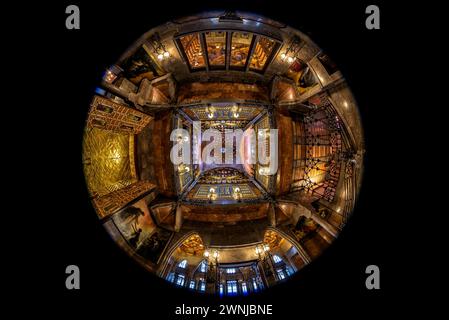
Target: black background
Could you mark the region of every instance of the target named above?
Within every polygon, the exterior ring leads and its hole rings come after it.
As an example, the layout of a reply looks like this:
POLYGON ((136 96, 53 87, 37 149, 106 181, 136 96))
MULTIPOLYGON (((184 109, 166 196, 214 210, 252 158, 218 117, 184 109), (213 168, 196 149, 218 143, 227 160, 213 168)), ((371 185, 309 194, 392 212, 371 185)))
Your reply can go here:
MULTIPOLYGON (((124 1, 120 3, 77 1, 37 5, 34 17, 38 19, 33 28, 17 39, 25 44, 33 62, 30 75, 36 74, 34 98, 28 101, 32 115, 32 141, 26 149, 33 156, 34 190, 25 197, 35 210, 29 215, 34 229, 39 231, 18 253, 27 263, 28 270, 39 270, 33 280, 31 301, 37 302, 44 296, 46 302, 37 304, 47 312, 61 305, 73 312, 95 311, 106 316, 124 312, 128 317, 173 318, 175 307, 183 304, 216 306, 220 303, 240 303, 273 304, 274 318, 293 317, 343 317, 353 315, 365 318, 383 315, 388 308, 396 304, 397 296, 404 294, 403 281, 406 274, 401 257, 406 248, 398 226, 403 218, 398 199, 398 183, 390 177, 407 169, 392 165, 392 158, 403 154, 406 145, 400 142, 405 134, 398 123, 400 111, 404 108, 397 94, 401 72, 398 63, 405 53, 398 46, 407 40, 399 21, 404 13, 380 1, 360 1, 354 4, 317 1, 182 1, 165 0, 161 1, 124 1), (177 289, 143 269, 118 248, 101 225, 88 199, 81 163, 81 146, 83 129, 90 101, 104 71, 140 36, 153 27, 175 18, 213 9, 233 9, 255 13, 283 22, 307 34, 336 62, 350 86, 360 107, 366 142, 365 169, 361 192, 353 216, 339 237, 325 253, 288 281, 257 294, 246 297, 220 299, 177 289), (70 264, 79 265, 81 272, 81 290, 68 291, 65 287, 65 267, 70 264), (381 272, 381 290, 366 290, 365 285, 365 268, 371 264, 379 265, 381 272), (370 4, 379 5, 381 13, 381 30, 365 29, 365 7, 370 4), (70 4, 77 4, 81 12, 81 30, 65 29, 65 7, 70 4)), ((18 288, 19 295, 31 292, 28 286, 18 288)))

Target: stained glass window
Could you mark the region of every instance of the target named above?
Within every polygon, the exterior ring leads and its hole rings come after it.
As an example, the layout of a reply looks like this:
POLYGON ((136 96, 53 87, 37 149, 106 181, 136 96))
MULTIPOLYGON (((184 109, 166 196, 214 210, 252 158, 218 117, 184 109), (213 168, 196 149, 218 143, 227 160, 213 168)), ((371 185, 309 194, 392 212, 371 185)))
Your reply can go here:
POLYGON ((237 293, 237 281, 235 280, 229 280, 231 281, 227 281, 227 291, 228 295, 236 295, 237 293))
POLYGON ((240 31, 236 31, 210 30, 212 31, 198 32, 181 36, 176 40, 181 53, 186 59, 191 71, 208 69, 224 69, 229 67, 230 69, 245 70, 248 66, 251 71, 263 72, 266 68, 279 44, 275 40, 264 36, 257 36, 250 32, 240 31))
POLYGON ((242 286, 242 290, 243 294, 247 294, 247 286, 246 282, 243 282, 241 286, 242 286))
POLYGON ((169 274, 167 278, 167 281, 172 282, 174 281, 174 278, 175 276, 173 272, 169 274))
POLYGON ((254 278, 252 279, 254 291, 257 291, 258 290, 258 286, 256 281, 254 278))
POLYGON ((176 285, 181 286, 185 285, 184 284, 185 279, 184 275, 178 274, 180 275, 177 275, 176 285))
POLYGON ((226 32, 222 31, 211 31, 205 33, 206 42, 209 64, 211 67, 216 66, 225 66, 226 60, 225 55, 226 57, 226 32))
POLYGON ((259 71, 263 71, 268 60, 272 53, 275 46, 275 41, 266 37, 261 36, 258 41, 254 50, 253 55, 251 59, 250 65, 250 69, 253 69, 259 71))
POLYGON ((232 35, 231 48, 231 52, 230 65, 234 67, 245 67, 249 52, 253 36, 251 33, 233 32, 232 35))
POLYGON ((277 272, 279 279, 281 280, 285 279, 285 275, 282 269, 278 269, 277 272))
POLYGON ((204 54, 203 55, 200 39, 200 33, 196 33, 188 35, 178 38, 183 48, 191 69, 200 69, 205 67, 205 63, 204 54))
POLYGON ((201 292, 202 291, 204 292, 206 288, 205 282, 204 280, 200 280, 200 284, 199 288, 201 292))

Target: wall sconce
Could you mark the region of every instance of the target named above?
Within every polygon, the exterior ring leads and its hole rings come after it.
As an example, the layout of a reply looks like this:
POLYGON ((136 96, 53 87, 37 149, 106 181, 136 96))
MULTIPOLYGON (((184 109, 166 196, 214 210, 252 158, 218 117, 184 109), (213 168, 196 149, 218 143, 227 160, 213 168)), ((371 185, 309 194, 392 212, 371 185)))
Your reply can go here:
POLYGON ((205 250, 204 254, 203 254, 205 258, 208 258, 210 254, 211 253, 207 250, 205 250))
POLYGON ((157 57, 157 59, 161 61, 170 57, 170 54, 166 49, 164 45, 161 41, 160 37, 158 33, 154 33, 150 38, 150 42, 157 57))
POLYGON ((206 112, 209 119, 210 119, 214 118, 215 114, 215 108, 213 107, 207 106, 206 108, 206 112))
POLYGON ((217 195, 215 190, 216 189, 212 187, 209 189, 208 198, 210 202, 215 200, 217 199, 217 195))
POLYGON ((294 61, 296 60, 296 56, 302 46, 301 45, 301 41, 299 37, 295 36, 290 40, 290 41, 288 46, 285 52, 283 52, 280 56, 281 60, 284 61, 288 62, 290 64, 294 61))
POLYGON ((117 77, 117 75, 115 75, 112 71, 108 69, 105 73, 103 77, 104 81, 108 83, 112 83, 117 77))
POLYGON ((239 112, 241 111, 240 107, 235 105, 236 106, 232 106, 231 109, 232 116, 235 118, 238 118, 239 116, 239 112))
POLYGON ((107 83, 113 83, 116 79, 118 75, 122 72, 123 72, 123 69, 116 65, 112 65, 107 69, 103 75, 103 81, 107 83))
POLYGON ((215 260, 217 260, 219 256, 219 254, 218 250, 216 250, 213 252, 213 256, 215 260))
POLYGON ((233 195, 232 195, 235 200, 240 201, 241 201, 242 197, 242 195, 241 191, 239 187, 235 187, 234 189, 233 187, 233 195))

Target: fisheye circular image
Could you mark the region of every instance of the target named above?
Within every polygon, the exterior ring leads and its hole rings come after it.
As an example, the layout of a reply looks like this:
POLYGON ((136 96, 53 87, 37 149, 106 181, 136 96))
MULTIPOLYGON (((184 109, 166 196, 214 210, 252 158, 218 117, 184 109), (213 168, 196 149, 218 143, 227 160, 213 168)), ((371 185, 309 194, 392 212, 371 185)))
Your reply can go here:
POLYGON ((83 139, 83 164, 87 187, 100 222, 117 244, 144 268, 176 286, 197 292, 226 296, 253 294, 288 280, 317 257, 339 236, 352 213, 361 183, 364 148, 363 132, 357 104, 349 87, 334 61, 305 34, 280 22, 250 13, 238 12, 209 12, 169 21, 146 32, 135 42, 107 69, 92 98, 83 139))

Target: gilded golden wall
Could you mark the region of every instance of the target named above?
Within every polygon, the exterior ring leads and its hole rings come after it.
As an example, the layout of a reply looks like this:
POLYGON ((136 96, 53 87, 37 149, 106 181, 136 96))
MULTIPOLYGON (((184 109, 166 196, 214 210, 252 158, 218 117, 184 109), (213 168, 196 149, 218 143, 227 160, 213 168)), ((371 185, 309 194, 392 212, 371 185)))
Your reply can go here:
POLYGON ((133 154, 133 136, 123 133, 108 131, 96 128, 86 129, 83 144, 83 162, 86 181, 90 194, 101 196, 131 184, 135 181, 134 165, 133 154))

